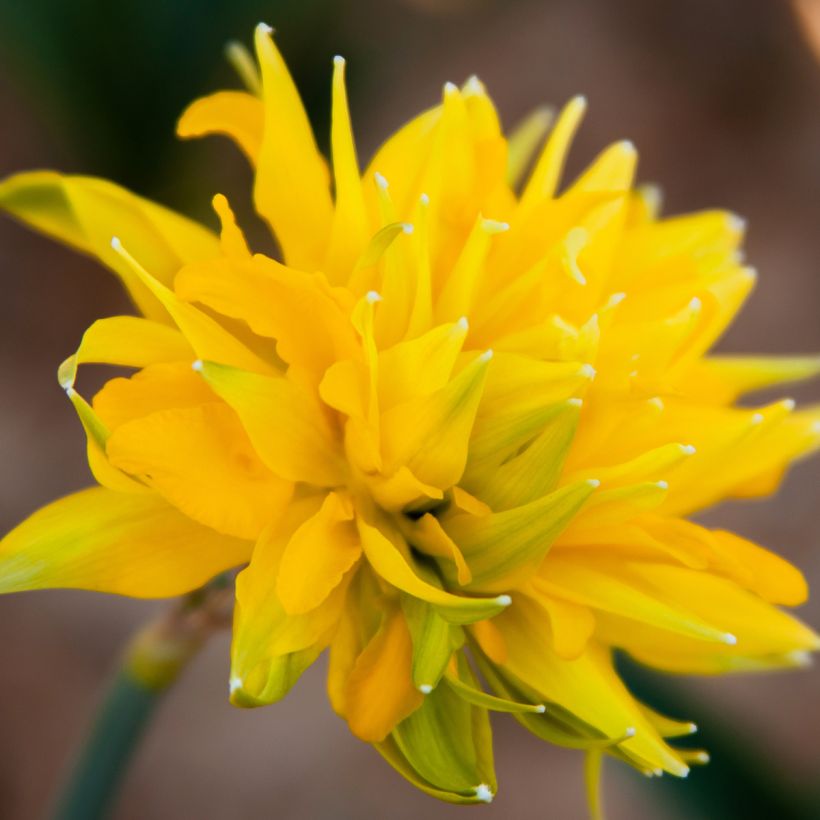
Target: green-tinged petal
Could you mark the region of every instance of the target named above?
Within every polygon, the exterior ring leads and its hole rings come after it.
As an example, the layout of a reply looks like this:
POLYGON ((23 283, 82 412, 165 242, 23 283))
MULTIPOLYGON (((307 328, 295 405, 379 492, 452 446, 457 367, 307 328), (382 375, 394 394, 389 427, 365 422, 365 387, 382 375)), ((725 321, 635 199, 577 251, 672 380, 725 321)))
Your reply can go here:
POLYGON ((94 478, 103 486, 116 491, 125 492, 151 492, 148 487, 111 464, 106 453, 106 444, 110 433, 93 409, 73 388, 69 387, 66 392, 76 412, 86 434, 88 463, 94 478))
POLYGON ((58 380, 63 388, 74 387, 78 365, 88 363, 107 364, 140 368, 159 363, 179 361, 192 361, 195 357, 193 350, 181 333, 170 326, 142 318, 129 316, 116 316, 95 321, 84 333, 80 345, 75 353, 63 362, 58 372, 58 380))
POLYGON ((397 726, 392 735, 398 748, 418 775, 443 791, 459 793, 466 797, 473 795, 488 802, 497 790, 492 761, 492 741, 487 711, 466 701, 449 686, 440 686, 425 697, 423 705, 397 726))
POLYGON ((349 575, 328 595, 321 605, 306 614, 288 615, 277 598, 275 587, 282 555, 290 535, 299 522, 315 511, 318 501, 295 502, 288 513, 286 522, 263 533, 256 545, 250 565, 237 577, 233 637, 231 653, 231 701, 240 706, 258 706, 273 702, 284 696, 298 677, 326 647, 335 631, 345 603, 349 575))
POLYGON ((429 396, 409 401, 395 407, 382 416, 382 440, 386 471, 391 472, 406 464, 422 482, 445 488, 457 483, 463 472, 467 459, 469 438, 483 388, 490 356, 482 353, 445 387, 429 396))
POLYGON ((434 605, 440 614, 451 623, 463 624, 485 619, 499 613, 510 603, 509 596, 501 595, 495 598, 477 598, 453 595, 425 581, 417 574, 397 547, 377 528, 369 525, 358 518, 358 524, 364 552, 371 566, 382 578, 408 594, 434 605))
POLYGON ((505 510, 532 502, 544 496, 554 489, 561 475, 562 468, 577 428, 581 404, 581 399, 571 399, 559 406, 557 414, 546 423, 541 431, 524 450, 492 470, 480 471, 485 480, 479 483, 474 472, 469 476, 471 480, 463 482, 466 488, 473 491, 486 503, 496 510, 505 510))
POLYGON ((450 803, 464 805, 486 802, 486 799, 479 798, 474 789, 471 793, 463 794, 458 792, 448 791, 437 787, 420 776, 405 757, 392 736, 388 736, 383 742, 372 744, 382 756, 394 769, 414 786, 432 797, 450 803))
POLYGON ((412 639, 413 648, 412 676, 414 685, 422 692, 428 693, 436 687, 454 651, 462 645, 464 640, 463 631, 460 627, 449 623, 437 613, 433 606, 410 595, 402 595, 402 606, 412 639))
POLYGON ((542 704, 532 704, 513 701, 505 698, 501 698, 469 685, 453 674, 447 674, 444 679, 445 683, 451 688, 463 699, 470 704, 492 711, 515 714, 520 713, 527 713, 540 714, 544 713, 546 707, 542 704))
POLYGON ((178 269, 186 263, 219 255, 218 238, 207 229, 170 210, 133 194, 109 182, 91 177, 66 176, 45 170, 18 174, 0 183, 0 207, 27 224, 83 252, 93 255, 119 275, 135 303, 147 317, 168 323, 168 315, 160 302, 128 265, 111 247, 111 237, 118 236, 122 242, 161 283, 170 285, 178 269))
POLYGON ((249 542, 222 535, 185 517, 157 495, 119 493, 103 488, 91 488, 63 498, 44 507, 19 525, 0 542, 0 593, 45 588, 80 588, 146 598, 174 596, 198 587, 217 574, 248 559, 252 547, 249 542))
POLYGON ((262 373, 275 372, 275 366, 265 361, 247 347, 213 318, 195 307, 181 300, 175 292, 155 278, 131 252, 118 236, 111 240, 111 245, 136 277, 157 299, 167 311, 199 357, 221 362, 236 367, 262 373))
POLYGON ((445 530, 462 551, 472 573, 471 588, 498 591, 508 588, 521 572, 531 572, 547 554, 554 540, 578 512, 598 485, 593 481, 583 481, 562 488, 536 501, 507 511, 480 516, 467 514, 455 515, 444 521, 445 530))

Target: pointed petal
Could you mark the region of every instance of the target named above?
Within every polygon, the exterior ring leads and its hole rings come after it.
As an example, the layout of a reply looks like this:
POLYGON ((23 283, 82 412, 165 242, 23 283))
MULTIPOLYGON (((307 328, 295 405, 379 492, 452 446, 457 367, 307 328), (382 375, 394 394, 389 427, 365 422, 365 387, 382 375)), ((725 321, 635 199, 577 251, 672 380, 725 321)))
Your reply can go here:
POLYGON ((509 598, 505 596, 494 598, 473 598, 454 595, 430 584, 417 575, 405 558, 393 543, 378 529, 358 519, 358 525, 365 554, 372 567, 382 578, 408 594, 434 605, 442 616, 451 623, 464 624, 484 619, 498 613, 509 604, 509 598))
POLYGON ((250 554, 250 543, 223 535, 190 520, 154 494, 131 495, 100 488, 92 488, 67 496, 44 507, 19 525, 0 542, 0 592, 50 588, 80 588, 145 598, 175 596, 199 587, 213 576, 247 560, 250 554))
POLYGON ((332 209, 327 168, 317 148, 309 121, 294 83, 268 29, 260 25, 256 29, 255 43, 262 76, 264 111, 264 127, 254 190, 256 208, 270 225, 282 247, 287 264, 303 269, 318 269, 323 262, 325 248, 330 236, 332 209))
POLYGON ((97 257, 120 277, 135 303, 147 317, 167 323, 167 313, 156 297, 111 248, 111 238, 116 236, 167 286, 184 263, 219 255, 219 242, 211 232, 186 218, 103 180, 89 177, 65 176, 52 172, 38 171, 15 175, 0 183, 0 207, 25 223, 83 252, 97 257))
POLYGON ((445 530, 461 549, 473 575, 471 588, 485 590, 498 591, 509 588, 520 574, 531 572, 543 560, 554 540, 577 513, 593 492, 597 484, 584 481, 560 489, 534 502, 506 511, 485 516, 457 515, 443 522, 445 530))

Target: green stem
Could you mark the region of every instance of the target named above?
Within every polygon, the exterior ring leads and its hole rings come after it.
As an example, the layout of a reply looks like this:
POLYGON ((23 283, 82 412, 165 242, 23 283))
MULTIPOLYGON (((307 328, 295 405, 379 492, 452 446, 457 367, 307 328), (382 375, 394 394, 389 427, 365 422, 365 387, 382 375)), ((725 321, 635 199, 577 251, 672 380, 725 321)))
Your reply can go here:
POLYGON ((54 820, 100 820, 108 816, 131 760, 154 712, 164 694, 209 636, 227 624, 232 594, 223 577, 185 597, 173 608, 138 632, 127 649, 120 667, 102 703, 90 732, 75 762, 53 813, 54 820))

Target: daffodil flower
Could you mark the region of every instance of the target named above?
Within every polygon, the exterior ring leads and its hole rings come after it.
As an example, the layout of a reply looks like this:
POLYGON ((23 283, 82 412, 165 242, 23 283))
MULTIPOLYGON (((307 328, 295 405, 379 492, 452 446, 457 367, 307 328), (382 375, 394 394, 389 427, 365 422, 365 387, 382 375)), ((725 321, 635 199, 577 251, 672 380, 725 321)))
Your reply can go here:
POLYGON ((735 403, 745 394, 819 373, 819 357, 735 357, 708 353, 749 295, 756 275, 741 262, 742 221, 721 210, 661 219, 655 191, 633 187, 638 153, 628 141, 609 146, 573 183, 560 187, 565 159, 586 103, 571 99, 552 124, 523 184, 519 182, 549 124, 540 111, 507 138, 481 81, 444 85, 442 100, 387 139, 362 174, 350 125, 342 58, 333 68, 330 163, 319 152, 303 104, 267 27, 255 32, 256 63, 238 52, 248 91, 222 91, 192 103, 178 123, 182 138, 226 133, 254 166, 254 204, 281 248, 281 260, 251 251, 224 195, 214 196, 219 234, 102 180, 36 171, 0 183, 0 208, 45 233, 97 258, 120 278, 141 315, 102 318, 90 327, 58 375, 86 433, 89 465, 98 485, 55 501, 18 526, 0 544, 0 592, 67 586, 146 598, 182 595, 231 568, 243 567, 237 578, 229 697, 237 706, 261 706, 281 699, 322 652, 329 651, 328 692, 334 710, 402 775, 429 794, 456 803, 490 802, 496 790, 488 712, 507 712, 548 742, 589 751, 592 772, 606 752, 643 771, 684 776, 705 754, 676 748, 668 740, 692 731, 692 725, 659 715, 632 697, 613 667, 613 649, 668 673, 709 674, 800 665, 818 644, 817 634, 780 608, 803 603, 807 587, 798 569, 747 539, 692 522, 687 516, 725 499, 762 496, 775 490, 789 464, 820 445, 820 408, 797 410, 788 399, 757 408, 735 403), (75 387, 77 369, 88 362, 134 368, 133 376, 113 378, 88 402, 75 387))

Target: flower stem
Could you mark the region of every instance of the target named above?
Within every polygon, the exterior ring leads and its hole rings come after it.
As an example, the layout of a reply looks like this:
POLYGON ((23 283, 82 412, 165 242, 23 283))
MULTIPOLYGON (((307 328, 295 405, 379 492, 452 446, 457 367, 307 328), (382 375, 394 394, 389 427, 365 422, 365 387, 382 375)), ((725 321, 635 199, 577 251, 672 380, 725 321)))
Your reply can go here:
POLYGON ((211 634, 228 624, 232 592, 227 577, 221 576, 215 581, 180 600, 169 610, 137 632, 127 648, 120 666, 101 705, 91 730, 75 762, 53 813, 54 820, 100 820, 108 815, 126 771, 141 738, 163 695, 211 634))

